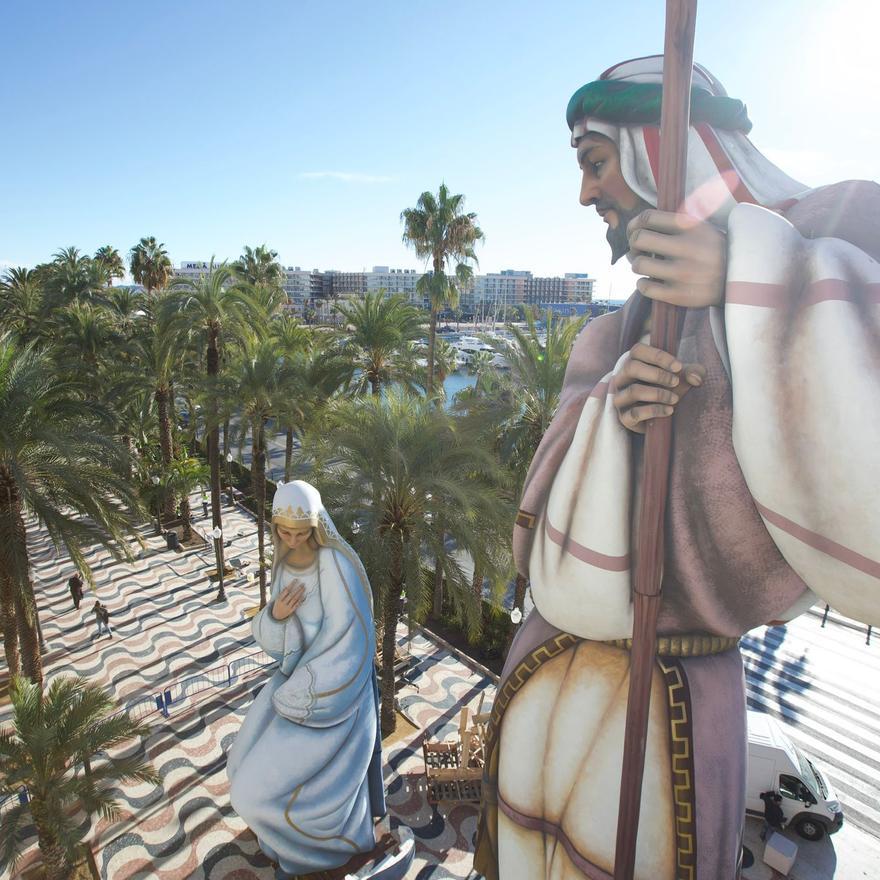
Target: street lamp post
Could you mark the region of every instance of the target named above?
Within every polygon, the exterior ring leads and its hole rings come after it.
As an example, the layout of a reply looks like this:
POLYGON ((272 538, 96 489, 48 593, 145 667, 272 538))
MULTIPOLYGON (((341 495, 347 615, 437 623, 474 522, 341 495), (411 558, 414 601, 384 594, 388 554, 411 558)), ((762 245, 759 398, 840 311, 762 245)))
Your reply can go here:
POLYGON ((227 474, 227 478, 229 486, 229 498, 230 506, 234 506, 234 496, 231 466, 233 456, 231 452, 227 452, 226 456, 227 468, 226 466, 227 474))
POLYGON ((151 477, 151 481, 156 490, 156 511, 157 515, 156 528, 156 535, 158 536, 162 534, 161 514, 161 494, 158 490, 161 481, 159 476, 155 475, 151 477))
POLYGON ((215 554, 217 563, 217 570, 219 585, 218 593, 216 598, 218 602, 226 601, 226 596, 224 586, 224 563, 222 551, 222 543, 223 533, 221 527, 215 527, 211 533, 214 541, 215 554))

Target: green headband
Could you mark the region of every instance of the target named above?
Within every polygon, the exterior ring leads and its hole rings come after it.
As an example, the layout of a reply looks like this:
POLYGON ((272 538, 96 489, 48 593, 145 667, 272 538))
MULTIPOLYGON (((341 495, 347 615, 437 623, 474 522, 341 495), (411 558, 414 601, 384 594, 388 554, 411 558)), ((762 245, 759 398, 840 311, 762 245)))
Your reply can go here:
MULTIPOLYGON (((660 124, 662 96, 662 86, 654 83, 634 83, 611 80, 598 80, 587 84, 578 89, 568 103, 566 117, 569 128, 573 130, 575 123, 587 116, 622 125, 660 124)), ((703 122, 717 128, 748 133, 752 126, 747 114, 746 106, 739 100, 726 97, 714 96, 704 89, 694 85, 691 90, 690 120, 692 124, 703 122)))

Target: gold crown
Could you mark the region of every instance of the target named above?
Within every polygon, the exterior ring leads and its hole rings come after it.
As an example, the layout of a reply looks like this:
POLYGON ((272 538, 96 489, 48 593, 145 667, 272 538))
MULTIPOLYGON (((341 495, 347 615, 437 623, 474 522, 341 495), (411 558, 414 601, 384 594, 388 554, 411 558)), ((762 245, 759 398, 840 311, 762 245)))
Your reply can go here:
POLYGON ((313 517, 312 515, 304 511, 302 507, 298 506, 295 510, 288 504, 286 508, 276 507, 273 506, 272 513, 273 519, 276 517, 282 517, 289 520, 300 521, 312 521, 313 517))

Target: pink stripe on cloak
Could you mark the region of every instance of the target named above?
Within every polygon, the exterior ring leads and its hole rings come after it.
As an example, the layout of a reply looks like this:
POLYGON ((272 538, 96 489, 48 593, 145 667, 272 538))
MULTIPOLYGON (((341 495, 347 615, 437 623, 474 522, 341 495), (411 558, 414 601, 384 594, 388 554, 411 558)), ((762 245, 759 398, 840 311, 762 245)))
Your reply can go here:
POLYGON ((555 528, 551 523, 548 515, 545 519, 545 532, 552 542, 558 545, 566 552, 581 561, 600 569, 617 572, 627 571, 630 566, 630 554, 619 556, 607 555, 591 549, 577 542, 569 536, 555 528))
POLYGON ((826 554, 847 565, 871 576, 880 579, 880 562, 865 556, 816 532, 810 530, 755 501, 756 506, 763 517, 771 524, 816 550, 826 554))
POLYGON ((781 308, 789 304, 799 307, 806 307, 829 301, 864 301, 874 304, 880 304, 880 283, 856 284, 840 279, 823 279, 810 284, 804 295, 793 295, 791 285, 742 281, 732 281, 727 283, 725 297, 726 304, 755 306, 769 308, 781 308))

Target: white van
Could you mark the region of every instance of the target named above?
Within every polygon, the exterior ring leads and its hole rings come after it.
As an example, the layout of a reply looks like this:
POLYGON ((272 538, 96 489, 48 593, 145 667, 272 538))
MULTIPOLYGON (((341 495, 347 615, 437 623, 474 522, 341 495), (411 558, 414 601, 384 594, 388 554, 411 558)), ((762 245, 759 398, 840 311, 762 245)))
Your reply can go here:
POLYGON ((842 827, 843 817, 839 803, 828 779, 789 739, 778 722, 769 715, 749 710, 747 714, 748 732, 748 758, 746 796, 746 809, 748 813, 764 816, 764 804, 760 797, 761 793, 773 790, 782 796, 781 806, 787 825, 791 825, 806 840, 820 840, 825 833, 834 833, 842 827))

